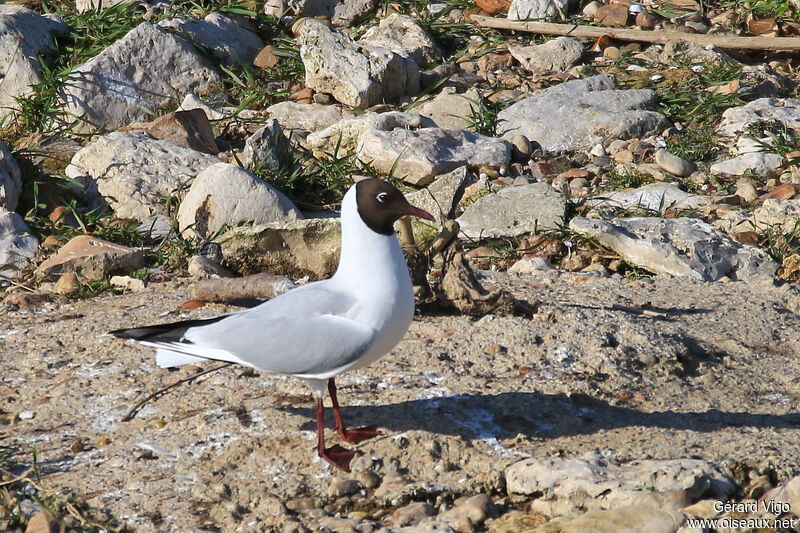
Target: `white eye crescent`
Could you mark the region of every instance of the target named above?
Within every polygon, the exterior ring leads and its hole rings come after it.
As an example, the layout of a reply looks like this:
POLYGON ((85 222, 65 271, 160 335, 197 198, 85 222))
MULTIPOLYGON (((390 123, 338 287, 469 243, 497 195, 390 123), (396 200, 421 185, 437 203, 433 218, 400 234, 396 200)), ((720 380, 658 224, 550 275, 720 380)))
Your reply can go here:
POLYGON ((376 197, 377 201, 381 203, 385 203, 388 201, 389 197, 388 193, 384 192, 380 192, 376 197))

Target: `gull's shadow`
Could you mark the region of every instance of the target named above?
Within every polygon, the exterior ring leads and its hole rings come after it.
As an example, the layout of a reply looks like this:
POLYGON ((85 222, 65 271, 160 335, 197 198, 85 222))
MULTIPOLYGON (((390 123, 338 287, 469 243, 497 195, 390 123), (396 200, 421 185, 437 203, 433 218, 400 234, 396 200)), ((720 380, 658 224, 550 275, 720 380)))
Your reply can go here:
MULTIPOLYGON (((530 437, 547 438, 591 434, 598 431, 629 427, 656 428, 708 432, 734 427, 770 428, 779 429, 800 428, 800 412, 778 415, 741 412, 728 412, 714 409, 700 412, 683 412, 671 411, 645 412, 632 408, 609 405, 606 401, 583 395, 544 394, 536 392, 509 392, 489 395, 453 396, 414 400, 388 405, 360 406, 347 406, 343 396, 342 415, 349 426, 373 424, 392 432, 419 430, 441 434, 456 435, 466 438, 512 438, 520 434, 530 437)), ((278 409, 308 417, 309 421, 303 425, 303 429, 315 430, 314 411, 309 407, 279 405, 278 409)))

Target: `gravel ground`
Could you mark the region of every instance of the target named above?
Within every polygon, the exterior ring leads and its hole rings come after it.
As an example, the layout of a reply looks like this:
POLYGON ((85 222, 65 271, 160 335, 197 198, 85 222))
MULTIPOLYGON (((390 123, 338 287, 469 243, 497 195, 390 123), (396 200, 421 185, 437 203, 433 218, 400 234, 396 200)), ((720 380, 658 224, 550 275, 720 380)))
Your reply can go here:
MULTIPOLYGON (((386 523, 392 510, 413 500, 439 505, 479 491, 494 496, 500 515, 525 505, 524 499, 505 496, 503 469, 524 456, 579 456, 594 449, 617 456, 618 460, 698 458, 729 466, 736 462, 770 462, 780 480, 800 474, 799 347, 800 293, 795 287, 736 283, 700 283, 664 278, 630 280, 566 274, 522 278, 484 271, 487 282, 507 286, 518 297, 539 305, 533 318, 488 316, 478 320, 443 313, 418 315, 404 341, 381 362, 338 379, 347 424, 377 424, 383 436, 358 445, 352 475, 333 470, 314 455, 315 427, 310 389, 295 379, 228 367, 181 386, 145 405, 130 422, 120 420, 145 395, 199 370, 196 366, 170 371, 156 368, 152 350, 106 335, 115 328, 219 314, 236 308, 216 305, 181 312, 188 293, 185 282, 154 283, 143 292, 52 304, 39 311, 19 310, 4 313, 0 331, 0 413, 7 412, 13 424, 0 427, 22 457, 36 451, 44 489, 79 498, 92 507, 106 509, 138 531, 268 531, 333 515, 386 523), (347 496, 346 479, 358 480, 360 492, 347 496)), ((331 430, 328 442, 339 442, 331 430)))

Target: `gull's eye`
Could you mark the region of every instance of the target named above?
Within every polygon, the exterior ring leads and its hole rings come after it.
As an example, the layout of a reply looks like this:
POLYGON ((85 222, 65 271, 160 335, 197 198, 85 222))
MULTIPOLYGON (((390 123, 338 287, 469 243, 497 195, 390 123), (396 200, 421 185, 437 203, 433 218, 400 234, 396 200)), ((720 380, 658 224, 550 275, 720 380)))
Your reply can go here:
POLYGON ((389 200, 389 196, 387 192, 380 192, 376 197, 377 201, 381 203, 385 203, 389 200))

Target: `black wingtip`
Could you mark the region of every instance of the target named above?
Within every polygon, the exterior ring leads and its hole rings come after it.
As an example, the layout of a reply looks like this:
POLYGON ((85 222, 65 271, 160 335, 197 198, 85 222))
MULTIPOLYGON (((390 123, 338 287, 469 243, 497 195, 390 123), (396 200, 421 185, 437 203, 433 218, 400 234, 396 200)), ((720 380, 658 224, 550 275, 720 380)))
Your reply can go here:
POLYGON ((171 323, 133 328, 120 329, 108 332, 116 337, 126 339, 132 339, 138 341, 180 342, 187 329, 210 324, 219 321, 228 315, 222 315, 216 317, 183 321, 171 323))

